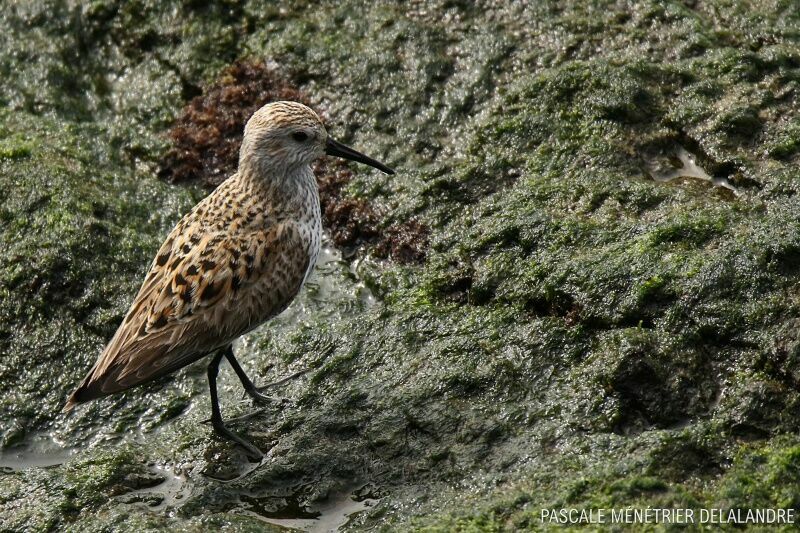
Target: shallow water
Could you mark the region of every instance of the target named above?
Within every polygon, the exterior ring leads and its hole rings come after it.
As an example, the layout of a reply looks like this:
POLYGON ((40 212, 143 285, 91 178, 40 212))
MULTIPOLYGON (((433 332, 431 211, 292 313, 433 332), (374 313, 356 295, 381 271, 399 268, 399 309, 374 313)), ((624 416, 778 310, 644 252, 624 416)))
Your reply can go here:
POLYGON ((702 167, 698 165, 696 156, 679 145, 672 156, 668 158, 666 164, 659 158, 653 158, 647 162, 649 175, 656 181, 661 182, 669 182, 679 178, 695 178, 710 182, 715 186, 727 189, 738 195, 738 191, 728 179, 723 177, 715 177, 708 174, 702 167))
POLYGON ((244 512, 265 522, 282 527, 314 533, 325 533, 338 531, 358 514, 369 509, 380 500, 370 499, 355 500, 350 494, 342 492, 331 496, 324 502, 318 505, 313 505, 306 508, 300 507, 293 509, 295 516, 288 513, 286 508, 274 513, 259 512, 253 509, 249 509, 244 512))
POLYGON ((124 503, 139 505, 145 505, 151 510, 159 511, 177 507, 190 496, 192 491, 192 485, 188 476, 179 473, 170 465, 154 465, 152 469, 153 474, 164 480, 152 486, 135 490, 126 493, 118 498, 124 503))
POLYGON ((57 466, 64 463, 76 452, 72 448, 65 447, 48 434, 38 434, 29 438, 20 445, 0 451, 0 470, 13 471, 25 470, 31 468, 37 468, 57 466))
MULTIPOLYGON (((369 509, 380 501, 376 499, 357 495, 361 492, 362 487, 352 485, 350 488, 332 493, 322 501, 309 504, 303 501, 297 496, 260 495, 247 491, 240 492, 237 499, 229 508, 230 512, 252 516, 263 522, 290 529, 317 533, 338 531, 358 514, 369 509)), ((150 511, 162 512, 168 515, 173 515, 176 509, 192 495, 193 485, 191 473, 186 473, 172 465, 151 465, 150 470, 156 482, 150 486, 129 491, 117 497, 120 503, 145 507, 150 511)), ((250 463, 250 469, 243 473, 244 477, 265 463, 250 463)), ((302 486, 298 492, 303 492, 302 486)))

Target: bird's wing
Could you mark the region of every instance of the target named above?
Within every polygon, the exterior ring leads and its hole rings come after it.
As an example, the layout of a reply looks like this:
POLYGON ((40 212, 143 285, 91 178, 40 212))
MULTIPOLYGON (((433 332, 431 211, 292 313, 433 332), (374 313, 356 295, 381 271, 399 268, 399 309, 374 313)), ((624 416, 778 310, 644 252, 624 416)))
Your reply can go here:
POLYGON ((308 265, 308 253, 302 243, 298 226, 293 221, 284 221, 264 230, 232 233, 228 231, 210 232, 194 231, 179 224, 161 247, 142 286, 122 324, 86 378, 69 399, 66 410, 76 403, 126 389, 177 369, 222 346, 284 309, 302 285, 308 265))

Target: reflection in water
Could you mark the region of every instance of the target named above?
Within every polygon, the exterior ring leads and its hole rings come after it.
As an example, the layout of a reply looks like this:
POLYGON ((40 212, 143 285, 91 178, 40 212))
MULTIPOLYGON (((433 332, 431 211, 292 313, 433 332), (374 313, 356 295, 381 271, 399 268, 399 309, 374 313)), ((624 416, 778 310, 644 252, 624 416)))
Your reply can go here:
POLYGON ((178 506, 191 495, 191 486, 187 477, 176 472, 171 465, 157 465, 151 468, 154 475, 163 480, 152 486, 127 492, 118 498, 122 503, 146 505, 150 510, 164 510, 178 506))
POLYGON ((685 149, 679 146, 676 150, 673 156, 667 159, 663 158, 652 158, 647 161, 648 172, 653 179, 659 182, 668 182, 681 177, 701 179, 710 182, 715 186, 722 187, 731 190, 734 194, 738 194, 737 189, 725 178, 712 177, 701 167, 696 162, 696 157, 685 149))
POLYGON ((338 493, 329 497, 325 502, 315 505, 304 507, 296 501, 288 501, 286 506, 274 511, 267 510, 258 504, 257 499, 242 497, 246 513, 270 524, 311 533, 322 533, 335 532, 345 525, 356 515, 372 507, 379 500, 369 499, 354 500, 349 493, 338 493))
POLYGON ((65 447, 63 443, 59 442, 49 433, 36 433, 27 437, 23 443, 6 449, 0 449, 0 469, 10 471, 24 470, 29 468, 57 466, 68 460, 75 450, 65 447))

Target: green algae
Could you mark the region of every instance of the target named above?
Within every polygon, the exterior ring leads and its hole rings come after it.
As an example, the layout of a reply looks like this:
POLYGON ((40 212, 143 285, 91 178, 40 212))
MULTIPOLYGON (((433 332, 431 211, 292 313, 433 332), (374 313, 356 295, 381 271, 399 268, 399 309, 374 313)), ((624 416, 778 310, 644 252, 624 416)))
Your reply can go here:
POLYGON ((0 142, 0 159, 15 159, 30 156, 34 148, 32 144, 27 141, 24 136, 18 135, 16 136, 3 138, 0 142))
POLYGON ((23 130, 38 146, 27 158, 6 161, 3 170, 3 190, 5 217, 3 232, 4 247, 0 284, 2 294, 2 378, 6 383, 21 382, 2 396, 2 409, 11 423, 2 428, 4 447, 15 443, 53 419, 64 398, 63 394, 82 372, 104 338, 114 327, 124 311, 125 302, 118 299, 125 291, 135 290, 136 280, 158 242, 159 235, 180 211, 190 205, 186 194, 151 182, 141 182, 132 174, 100 162, 91 138, 98 133, 95 128, 72 128, 45 118, 24 114, 3 112, 5 128, 23 130), (148 205, 155 202, 165 207, 154 212, 148 205))
MULTIPOLYGON (((684 479, 650 473, 629 459, 619 458, 617 470, 583 471, 567 478, 553 479, 534 471, 526 482, 510 484, 491 504, 483 503, 469 514, 444 513, 432 521, 429 517, 412 521, 415 531, 496 531, 538 529, 581 530, 583 526, 559 526, 542 522, 541 509, 575 508, 579 509, 674 508, 695 509, 695 524, 690 530, 701 530, 699 509, 797 509, 797 443, 795 437, 780 437, 767 444, 743 444, 733 448, 732 463, 725 472, 712 482, 695 478, 684 479)), ((675 448, 673 442, 693 443, 695 451, 699 443, 703 448, 715 449, 722 441, 709 435, 700 440, 697 433, 685 431, 673 437, 662 435, 660 445, 662 450, 670 449, 670 458, 674 461, 673 453, 686 453, 686 448, 675 448), (713 441, 700 444, 705 439, 713 441)), ((670 526, 639 526, 616 524, 617 529, 644 530, 661 530, 670 526)), ((793 530, 792 525, 772 526, 770 530, 793 530)), ((738 529, 731 526, 719 526, 727 530, 738 529)), ((672 529, 684 529, 673 525, 672 529)))
MULTIPOLYGON (((407 11, 396 4, 343 2, 278 7, 259 2, 164 7, 156 2, 95 2, 75 9, 62 2, 35 2, 4 15, 1 159, 3 181, 0 345, 4 450, 45 431, 72 445, 87 445, 61 467, 0 473, 3 508, 4 527, 92 529, 258 527, 242 494, 262 507, 303 506, 355 485, 371 486, 382 501, 351 524, 399 529, 489 531, 538 528, 541 507, 797 507, 798 343, 797 259, 800 255, 797 119, 800 20, 790 1, 745 7, 736 2, 596 2, 485 6, 429 1, 407 11), (67 420, 56 415, 63 399, 115 328, 161 237, 199 193, 156 182, 153 164, 167 147, 161 134, 187 98, 231 61, 242 56, 274 59, 326 110, 336 135, 399 169, 393 178, 357 168, 347 193, 381 205, 385 226, 416 216, 432 228, 430 252, 422 266, 396 265, 365 257, 325 274, 336 290, 309 288, 290 314, 251 336, 241 346, 255 375, 272 377, 309 366, 308 376, 286 387, 295 403, 235 425, 272 453, 270 461, 242 479, 222 485, 202 474, 231 475, 236 455, 198 422, 206 416, 201 369, 191 368, 168 382, 91 405, 67 420), (153 461, 186 471, 192 493, 165 513, 114 499, 137 489, 153 461), (653 182, 646 171, 649 153, 679 148, 690 150, 709 174, 730 179, 741 195, 727 197, 704 182, 653 182), (364 305, 363 286, 381 301, 364 305)), ((223 381, 223 401, 235 399, 236 383, 223 381)))
POLYGON ((7 510, 0 525, 6 531, 34 531, 57 530, 65 531, 92 530, 115 530, 158 531, 167 529, 182 528, 193 531, 218 531, 220 527, 233 525, 240 531, 267 531, 272 530, 253 518, 222 513, 191 518, 172 517, 148 512, 148 501, 128 503, 124 496, 143 487, 157 486, 161 480, 143 465, 144 459, 128 448, 96 452, 91 458, 77 459, 60 469, 34 469, 23 472, 6 474, 0 492, 0 501, 7 510))

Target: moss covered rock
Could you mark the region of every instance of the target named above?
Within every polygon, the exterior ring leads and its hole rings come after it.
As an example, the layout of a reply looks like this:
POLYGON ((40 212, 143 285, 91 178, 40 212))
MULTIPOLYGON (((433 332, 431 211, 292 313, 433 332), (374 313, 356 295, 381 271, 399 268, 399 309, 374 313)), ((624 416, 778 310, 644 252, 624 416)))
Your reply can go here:
MULTIPOLYGON (((342 2, 276 5, 266 2, 177 3, 100 1, 75 8, 65 2, 34 2, 11 8, 2 20, 0 166, 3 249, 0 253, 0 404, 5 472, 0 475, 2 527, 98 529, 164 528, 252 530, 285 518, 333 520, 352 498, 368 503, 348 526, 489 531, 539 528, 542 507, 797 507, 798 346, 800 230, 798 95, 800 81, 800 15, 791 3, 606 1, 521 4, 342 2), (91 404, 66 418, 58 414, 61 402, 114 331, 160 239, 203 190, 159 182, 156 171, 171 147, 165 132, 184 106, 241 58, 274 67, 326 114, 332 134, 399 169, 393 177, 355 167, 337 195, 371 209, 370 224, 384 232, 413 220, 429 233, 423 262, 388 262, 369 240, 345 263, 333 249, 295 306, 235 347, 252 372, 265 380, 309 368, 283 391, 294 403, 269 407, 233 424, 270 453, 262 465, 246 465, 231 444, 214 439, 208 427, 202 365, 188 368, 166 381, 91 404), (683 152, 690 154, 712 182, 681 170, 683 152), (678 177, 669 182, 654 179, 664 167, 678 177), (33 468, 36 461, 64 463, 49 469, 33 468)), ((234 378, 222 384, 226 413, 245 413, 234 378)))

